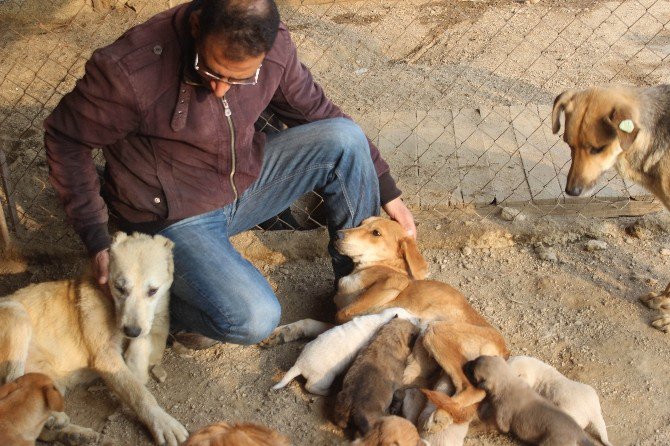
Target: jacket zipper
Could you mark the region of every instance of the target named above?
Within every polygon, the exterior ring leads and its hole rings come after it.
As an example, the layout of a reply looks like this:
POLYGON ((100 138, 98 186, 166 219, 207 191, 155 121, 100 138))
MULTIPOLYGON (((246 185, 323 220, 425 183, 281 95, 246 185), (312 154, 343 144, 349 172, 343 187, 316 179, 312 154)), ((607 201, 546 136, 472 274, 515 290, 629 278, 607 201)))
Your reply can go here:
POLYGON ((222 101, 224 108, 224 113, 228 122, 229 127, 231 136, 231 170, 229 178, 234 195, 234 201, 237 201, 238 197, 237 189, 234 183, 234 178, 236 167, 235 139, 235 136, 233 124, 231 116, 232 112, 227 101, 224 96, 222 101))

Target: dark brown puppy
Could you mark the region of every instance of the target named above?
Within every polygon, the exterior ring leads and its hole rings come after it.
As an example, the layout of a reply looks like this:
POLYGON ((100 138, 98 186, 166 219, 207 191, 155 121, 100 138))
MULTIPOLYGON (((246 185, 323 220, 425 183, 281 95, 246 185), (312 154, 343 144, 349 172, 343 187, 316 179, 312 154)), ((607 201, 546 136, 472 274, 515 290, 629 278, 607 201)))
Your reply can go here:
POLYGON ((480 416, 484 422, 492 421, 502 433, 511 432, 524 442, 546 446, 593 446, 593 444, 575 421, 568 415, 537 393, 514 372, 504 359, 498 356, 482 356, 465 364, 464 372, 472 384, 486 391, 487 396, 480 411, 480 416))
POLYGON ((342 428, 346 428, 351 422, 358 431, 364 435, 369 431, 373 423, 386 414, 392 401, 394 392, 400 387, 407 358, 418 333, 418 328, 410 321, 395 318, 381 327, 368 346, 359 353, 354 362, 345 376, 342 391, 338 394, 334 414, 334 422, 342 428))
POLYGON ((55 387, 52 379, 41 373, 28 373, 0 387, 0 445, 23 446, 33 446, 44 425, 53 412, 62 412, 64 404, 62 395, 55 387))

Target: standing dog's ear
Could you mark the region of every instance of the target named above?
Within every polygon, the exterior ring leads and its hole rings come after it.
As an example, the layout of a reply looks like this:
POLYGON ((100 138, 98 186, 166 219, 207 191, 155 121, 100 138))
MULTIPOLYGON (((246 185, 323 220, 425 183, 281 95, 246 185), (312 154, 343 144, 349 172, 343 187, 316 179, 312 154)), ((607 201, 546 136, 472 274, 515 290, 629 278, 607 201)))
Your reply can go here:
POLYGON ((569 106, 577 91, 573 89, 571 90, 567 90, 562 93, 555 98, 552 113, 552 131, 555 135, 559 132, 560 128, 560 117, 561 113, 567 109, 570 111, 572 110, 569 106))
POLYGON ((622 150, 627 150, 634 142, 639 132, 639 124, 634 119, 632 110, 626 106, 618 106, 611 110, 610 115, 605 117, 603 120, 615 130, 622 150))
POLYGON ((61 393, 52 385, 48 385, 43 387, 43 392, 46 405, 48 409, 54 411, 58 412, 62 412, 64 408, 64 401, 61 393))
POLYGON ((401 254, 405 261, 411 277, 417 280, 422 280, 426 278, 428 273, 428 265, 418 249, 415 239, 411 237, 406 237, 400 241, 401 254))

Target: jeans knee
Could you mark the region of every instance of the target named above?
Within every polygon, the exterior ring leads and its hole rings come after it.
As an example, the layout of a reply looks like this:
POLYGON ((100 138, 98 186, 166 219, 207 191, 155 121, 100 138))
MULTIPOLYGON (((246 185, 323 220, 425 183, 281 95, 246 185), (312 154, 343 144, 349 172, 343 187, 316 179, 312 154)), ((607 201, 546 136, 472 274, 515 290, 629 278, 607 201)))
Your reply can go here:
POLYGON ((262 306, 253 306, 246 308, 238 314, 235 323, 226 327, 221 327, 221 332, 225 333, 226 341, 246 345, 256 344, 269 336, 272 331, 278 326, 281 315, 281 308, 278 303, 275 305, 266 304, 262 306))

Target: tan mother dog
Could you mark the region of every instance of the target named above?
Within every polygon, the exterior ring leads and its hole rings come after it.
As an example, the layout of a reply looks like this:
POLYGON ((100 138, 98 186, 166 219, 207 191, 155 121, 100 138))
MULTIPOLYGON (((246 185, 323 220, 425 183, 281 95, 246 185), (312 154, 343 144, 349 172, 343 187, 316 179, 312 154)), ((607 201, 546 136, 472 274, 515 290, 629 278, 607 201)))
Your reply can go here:
MULTIPOLYGON (((485 397, 485 392, 472 386, 463 373, 462 366, 468 361, 482 355, 496 355, 508 357, 509 353, 502 335, 471 307, 467 300, 459 291, 448 285, 437 281, 425 280, 428 268, 424 259, 419 252, 415 240, 407 236, 398 222, 378 217, 371 217, 355 228, 339 231, 335 245, 339 252, 352 258, 355 266, 351 274, 340 279, 334 301, 339 310, 335 318, 341 323, 351 320, 354 316, 379 312, 387 308, 402 307, 429 325, 422 337, 426 349, 451 378, 455 388, 455 394, 452 399, 445 394, 440 407, 448 413, 450 419, 457 423, 468 421, 476 414, 476 404, 485 397)), ((303 320, 276 329, 265 344, 285 342, 305 337, 314 337, 327 327, 312 320, 303 320)))
MULTIPOLYGON (((642 185, 656 196, 670 209, 670 84, 647 88, 619 87, 564 91, 555 99, 552 115, 552 127, 554 134, 559 132, 561 112, 565 114, 565 129, 563 138, 570 147, 572 159, 565 192, 574 196, 585 195, 594 188, 596 182, 603 172, 614 167, 623 178, 642 185)), ((661 295, 653 294, 641 299, 648 307, 662 311, 651 324, 655 327, 667 332, 670 327, 670 314, 663 310, 670 310, 670 284, 661 295)))
MULTIPOLYGON (((27 372, 39 372, 51 377, 62 394, 72 386, 100 376, 150 430, 157 443, 174 446, 187 439, 188 433, 182 425, 164 411, 144 385, 148 377, 148 366, 160 361, 165 346, 169 326, 168 311, 169 292, 173 275, 172 242, 165 237, 118 233, 114 238, 110 251, 109 278, 111 297, 104 294, 91 277, 30 285, 9 296, 0 299, 0 382, 12 381, 27 372)), ((61 442, 82 441, 81 436, 88 436, 85 441, 93 441, 94 431, 68 425, 54 438, 61 442)))
POLYGON ((55 387, 53 381, 47 375, 36 373, 28 373, 0 387, 0 444, 15 446, 33 446, 44 425, 54 412, 62 412, 64 404, 62 395, 55 387))

